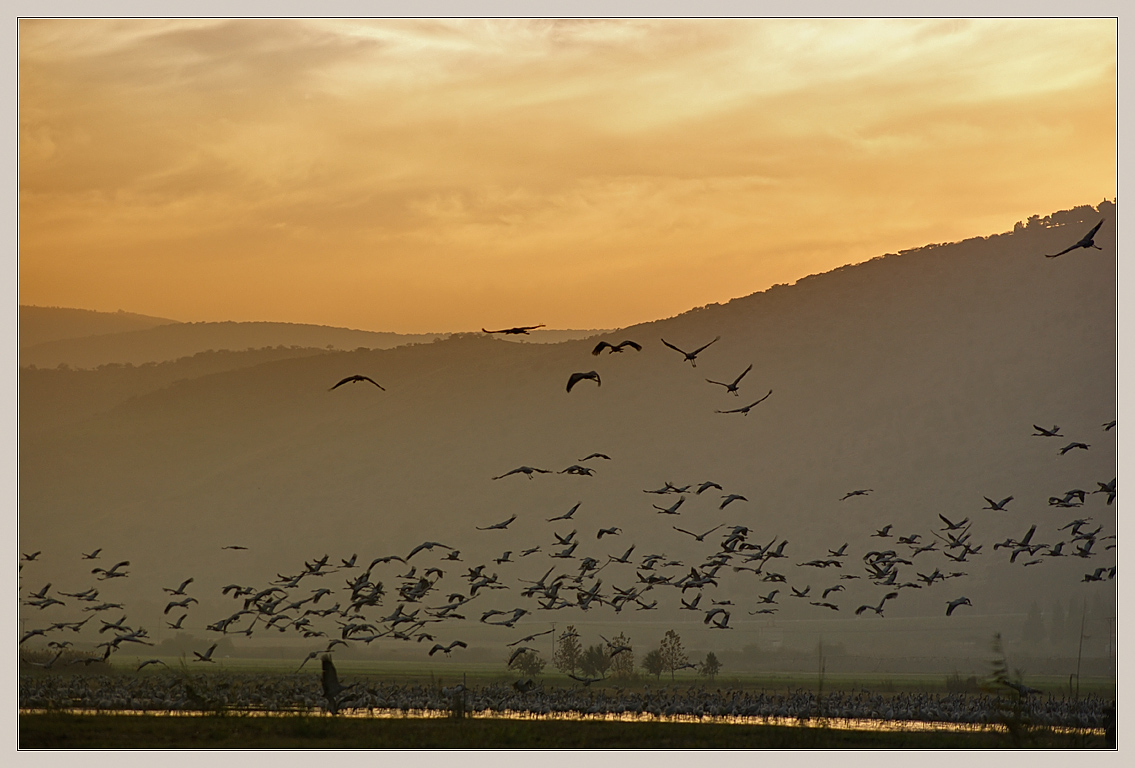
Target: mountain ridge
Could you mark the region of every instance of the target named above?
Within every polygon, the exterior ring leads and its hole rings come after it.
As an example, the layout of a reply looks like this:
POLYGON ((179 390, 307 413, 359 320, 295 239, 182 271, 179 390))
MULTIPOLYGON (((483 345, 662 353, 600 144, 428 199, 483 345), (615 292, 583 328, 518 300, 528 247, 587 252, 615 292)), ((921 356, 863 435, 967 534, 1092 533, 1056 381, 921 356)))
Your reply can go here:
MULTIPOLYGON (((1051 261, 1043 255, 1068 244, 1066 228, 1095 223, 1095 208, 1054 215, 1057 223, 896 254, 612 333, 608 341, 637 340, 644 350, 593 356, 594 337, 548 345, 514 344, 473 332, 384 350, 326 351, 173 381, 78 420, 39 429, 40 415, 21 420, 21 547, 57 551, 111 541, 156 579, 185 570, 161 554, 175 538, 182 555, 219 578, 231 578, 221 544, 239 542, 253 547, 239 567, 249 580, 286 572, 305 557, 396 554, 432 537, 460 549, 470 566, 522 546, 542 545, 541 559, 500 566, 502 576, 536 579, 548 566, 552 532, 620 525, 621 539, 586 540, 579 550, 603 561, 632 545, 694 563, 698 547, 670 526, 746 525, 753 541, 789 539, 792 561, 781 566, 796 584, 834 580, 796 565, 848 540, 857 551, 877 544, 868 534, 887 524, 931 539, 940 514, 975 519, 975 540, 998 541, 1038 522, 1038 538, 1052 536, 1070 514, 1090 514, 1109 524, 1115 511, 1096 496, 1084 511, 1052 509, 1047 498, 1110 480, 1115 471, 1115 437, 1100 426, 1116 416, 1114 228, 1100 231, 1103 253, 1085 250, 1051 261), (691 495, 677 519, 658 515, 648 489, 707 480, 750 499, 719 511, 716 497, 691 495), (1062 425, 1068 438, 1093 444, 1090 451, 1058 455, 1059 445, 1032 435, 1034 423, 1062 425), (558 473, 594 450, 609 454, 590 478, 558 473), (982 513, 983 496, 1018 498, 1010 515, 982 513), (721 335, 691 366, 660 339, 690 350, 721 335), (491 480, 522 464, 550 470, 554 474, 491 480), (730 381, 752 362, 735 398, 704 380, 730 381), (564 392, 569 374, 593 368, 602 376, 564 392), (362 383, 329 390, 341 377, 368 374, 387 391, 362 383), (582 502, 574 520, 560 527, 544 521, 582 502), (511 514, 519 515, 509 532, 477 532, 511 514), (773 392, 748 415, 721 413, 755 401, 773 392), (853 488, 874 488, 867 498, 840 499, 853 488)), ((982 609, 981 622, 934 625, 928 643, 972 643, 1020 613, 1017 595, 1035 592, 1064 601, 1082 593, 1078 563, 1069 557, 1034 570, 1008 569, 989 544, 970 565, 966 591, 982 609)), ((821 627, 825 638, 863 642, 863 621, 813 617, 801 603, 776 620, 821 627)), ((937 617, 937 593, 922 589, 887 610, 899 617, 937 617)), ((717 596, 750 602, 759 580, 724 570, 717 596)), ((850 606, 878 597, 864 585, 850 585, 850 606)), ((613 567, 602 578, 621 585, 634 580, 634 571, 613 567)), ((620 622, 607 608, 580 621, 620 622)), ((651 621, 680 621, 671 605, 651 621)), ((77 372, 20 372, 61 380, 77 372)), ((696 624, 682 629, 706 642, 696 624)))

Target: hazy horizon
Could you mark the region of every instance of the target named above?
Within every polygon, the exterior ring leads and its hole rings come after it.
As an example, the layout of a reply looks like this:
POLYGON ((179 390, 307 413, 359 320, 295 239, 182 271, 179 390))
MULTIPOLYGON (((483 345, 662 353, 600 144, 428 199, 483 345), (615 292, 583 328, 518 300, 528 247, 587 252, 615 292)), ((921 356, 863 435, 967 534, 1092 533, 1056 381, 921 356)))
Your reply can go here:
MULTIPOLYGON (((303 322, 265 317, 237 320, 230 318, 219 318, 207 320, 173 317, 168 314, 152 315, 121 306, 111 310, 88 307, 25 303, 21 301, 19 306, 23 308, 73 310, 103 314, 135 315, 183 324, 255 324, 312 325, 376 333, 386 333, 410 336, 438 335, 483 332, 484 326, 455 329, 445 328, 423 331, 396 331, 383 327, 369 327, 337 326, 328 322, 303 322)), ((852 267, 891 255, 917 251, 930 247, 955 244, 976 238, 986 238, 1011 233, 1014 227, 1002 231, 973 233, 954 241, 938 243, 929 242, 902 249, 895 253, 880 253, 869 256, 860 261, 838 264, 824 271, 804 274, 783 283, 775 283, 747 294, 726 297, 720 300, 683 308, 671 315, 638 319, 619 326, 606 328, 581 326, 573 327, 544 326, 535 332, 560 331, 584 331, 607 332, 668 319, 707 306, 722 304, 780 286, 792 286, 803 280, 828 274, 844 267, 852 267)), ((1015 223, 1016 229, 1030 220, 1045 219, 1064 211, 1035 212, 1015 223)), ((1071 210, 1100 203, 1115 205, 1116 199, 1105 199, 1097 202, 1083 201, 1065 210, 1071 210)), ((522 337, 513 340, 529 340, 522 337)))

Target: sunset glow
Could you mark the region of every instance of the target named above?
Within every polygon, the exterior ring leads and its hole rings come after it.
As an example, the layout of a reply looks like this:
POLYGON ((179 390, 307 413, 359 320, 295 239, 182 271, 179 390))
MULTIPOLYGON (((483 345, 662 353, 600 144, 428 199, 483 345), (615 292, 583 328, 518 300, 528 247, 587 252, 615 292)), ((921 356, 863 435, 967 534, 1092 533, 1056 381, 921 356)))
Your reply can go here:
POLYGON ((135 312, 181 320, 275 320, 411 333, 542 323, 552 328, 612 328, 668 316, 901 249, 1007 231, 1018 219, 1116 197, 1116 20, 652 20, 570 21, 332 20, 24 21, 20 23, 20 303, 135 312))

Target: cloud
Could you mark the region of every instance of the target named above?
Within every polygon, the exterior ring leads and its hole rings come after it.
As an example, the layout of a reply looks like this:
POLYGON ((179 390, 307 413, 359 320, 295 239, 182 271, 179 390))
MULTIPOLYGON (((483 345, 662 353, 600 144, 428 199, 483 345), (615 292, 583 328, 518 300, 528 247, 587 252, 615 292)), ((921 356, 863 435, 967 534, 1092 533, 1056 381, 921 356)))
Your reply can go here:
POLYGON ((484 305, 526 301, 540 285, 543 305, 578 326, 562 290, 638 275, 600 324, 623 324, 675 312, 685 290, 691 304, 720 300, 890 250, 984 233, 1022 217, 1115 195, 1115 20, 571 20, 412 20, 38 21, 20 23, 21 301, 111 307, 193 318, 208 284, 256 281, 256 269, 269 270, 281 294, 208 301, 219 320, 238 315, 288 320, 298 293, 327 291, 309 311, 334 311, 340 280, 312 277, 311 261, 353 276, 350 290, 413 284, 418 306, 435 306, 436 320, 411 328, 396 312, 377 309, 357 326, 397 330, 477 327, 484 305), (461 303, 462 287, 481 285, 493 273, 495 298, 461 303), (165 278, 203 270, 201 285, 165 278), (693 269, 704 258, 714 270, 693 269))

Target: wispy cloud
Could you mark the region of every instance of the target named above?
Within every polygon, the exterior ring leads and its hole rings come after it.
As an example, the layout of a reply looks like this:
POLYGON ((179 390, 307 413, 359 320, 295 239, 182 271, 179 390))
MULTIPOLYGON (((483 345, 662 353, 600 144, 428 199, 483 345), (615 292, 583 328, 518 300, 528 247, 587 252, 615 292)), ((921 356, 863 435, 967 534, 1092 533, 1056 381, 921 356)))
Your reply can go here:
POLYGON ((1116 29, 1114 20, 744 21, 224 20, 220 21, 33 21, 20 25, 21 301, 143 311, 192 319, 239 318, 290 319, 405 331, 474 328, 531 305, 549 324, 611 326, 661 316, 895 249, 1008 228, 1016 218, 1115 195, 1116 29), (239 288, 270 283, 272 292, 239 288))

